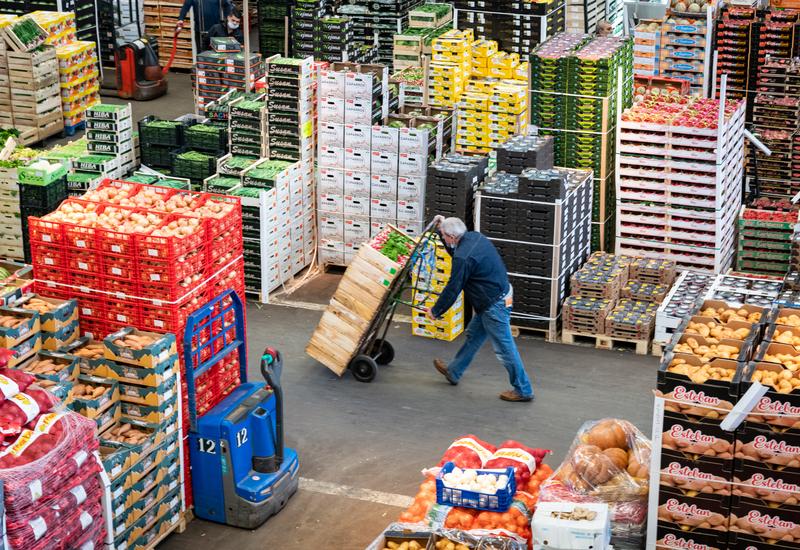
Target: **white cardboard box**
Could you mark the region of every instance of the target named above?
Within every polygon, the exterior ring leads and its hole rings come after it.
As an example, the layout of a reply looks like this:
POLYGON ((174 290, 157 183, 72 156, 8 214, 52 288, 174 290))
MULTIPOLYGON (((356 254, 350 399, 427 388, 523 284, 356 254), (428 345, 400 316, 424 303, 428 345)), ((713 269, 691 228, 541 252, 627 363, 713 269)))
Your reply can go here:
POLYGON ((422 234, 422 232, 424 229, 424 221, 406 221, 398 220, 396 227, 401 231, 406 234, 412 237, 416 237, 422 234))
POLYGON ((370 197, 370 177, 368 172, 364 172, 344 171, 344 183, 345 195, 370 197))
POLYGON ((377 198, 396 199, 397 195, 397 177, 393 175, 372 174, 371 178, 370 189, 370 196, 373 198, 377 198))
POLYGON ((344 147, 344 125, 339 123, 331 122, 321 122, 318 127, 318 145, 321 147, 344 147))
POLYGON ((372 104, 371 100, 351 99, 346 99, 344 106, 344 122, 348 124, 353 124, 372 125, 372 104))
POLYGON ((318 228, 320 240, 324 239, 336 241, 344 241, 344 216, 341 214, 331 214, 320 211, 318 219, 319 228, 318 228))
POLYGON ((371 173, 376 174, 394 176, 398 176, 398 156, 396 153, 385 151, 373 150, 371 156, 371 173))
POLYGON ((360 243, 369 240, 370 236, 370 221, 369 217, 363 216, 355 216, 344 221, 344 239, 345 245, 352 243, 360 243))
POLYGON ((397 200, 397 216, 398 221, 404 221, 411 222, 422 221, 424 217, 424 210, 423 201, 419 199, 414 199, 410 200, 397 200))
POLYGON ((345 99, 345 73, 336 71, 323 70, 319 72, 319 77, 318 94, 320 98, 334 98, 345 99))
POLYGON ((406 128, 400 128, 399 147, 399 152, 427 156, 430 131, 428 129, 406 128))
POLYGON ((346 124, 344 127, 344 132, 345 148, 361 149, 369 151, 371 147, 371 127, 363 124, 346 124))
POLYGON ((369 214, 371 218, 396 219, 397 207, 397 201, 390 199, 372 199, 369 214))
POLYGON ((400 153, 398 160, 398 176, 423 176, 426 174, 427 166, 427 155, 422 155, 406 153, 400 153))
POLYGON ((318 153, 318 164, 321 168, 344 169, 345 150, 343 148, 335 147, 320 147, 318 153))
POLYGON ((320 193, 318 196, 318 209, 321 211, 331 213, 344 213, 344 194, 326 194, 320 193))
POLYGON ((370 235, 372 239, 387 227, 385 226, 392 225, 396 225, 397 220, 393 218, 389 219, 385 219, 373 218, 370 222, 370 235))
POLYGON ((345 121, 345 99, 332 96, 326 96, 322 95, 319 102, 318 109, 318 121, 321 123, 338 123, 343 124, 345 121))
POLYGON ((545 502, 537 504, 536 511, 532 520, 532 527, 534 548, 551 549, 566 549, 581 550, 585 549, 604 550, 608 548, 611 534, 608 510, 608 505, 604 503, 545 502), (570 512, 576 507, 581 507, 597 513, 595 519, 578 521, 559 519, 552 516, 552 512, 570 512))
POLYGON ((365 99, 372 101, 373 82, 374 75, 370 73, 358 73, 348 72, 343 74, 345 75, 345 97, 348 99, 354 98, 365 99))
POLYGON ((324 194, 344 194, 344 176, 345 172, 341 170, 328 168, 319 168, 317 188, 319 193, 324 194))
POLYGON ((344 211, 346 218, 352 216, 370 216, 370 200, 368 197, 352 196, 345 196, 344 201, 344 211))
POLYGON ((370 151, 367 149, 361 149, 345 148, 344 153, 344 169, 349 171, 370 172, 370 151))
POLYGON ((398 151, 399 147, 399 129, 386 126, 373 126, 371 134, 372 146, 373 150, 382 151, 398 151))
POLYGON ((404 200, 423 199, 425 194, 425 186, 426 176, 398 176, 397 191, 398 200, 404 200))

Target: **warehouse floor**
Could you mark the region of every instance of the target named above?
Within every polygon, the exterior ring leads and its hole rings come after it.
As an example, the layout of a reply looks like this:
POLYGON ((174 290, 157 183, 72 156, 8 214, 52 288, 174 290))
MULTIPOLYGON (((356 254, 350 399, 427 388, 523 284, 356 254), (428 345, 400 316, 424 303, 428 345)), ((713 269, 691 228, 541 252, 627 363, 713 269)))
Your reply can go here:
POLYGON ((508 387, 506 374, 487 345, 458 387, 450 387, 431 366, 432 357, 452 358, 462 338, 451 344, 410 336, 410 324, 393 325, 389 338, 398 353, 393 365, 382 368, 373 384, 360 384, 347 374, 341 379, 304 354, 304 348, 319 318, 320 311, 248 303, 249 364, 251 376, 257 377, 257 361, 264 346, 278 346, 285 358, 284 376, 287 444, 298 449, 300 457, 301 488, 285 509, 256 531, 247 531, 194 520, 183 535, 172 534, 161 547, 167 550, 193 550, 199 548, 234 548, 238 550, 333 548, 361 550, 408 505, 422 479, 420 469, 436 464, 452 439, 471 432, 496 444, 510 438, 554 451, 548 463, 557 467, 582 422, 612 415, 631 420, 649 437, 657 359, 631 353, 546 343, 540 338, 523 336, 517 341, 537 393, 534 403, 511 404, 500 401, 496 395, 508 387))
MULTIPOLYGON (((510 438, 554 451, 548 463, 555 468, 568 449, 578 428, 587 420, 611 416, 630 419, 649 437, 657 359, 626 352, 612 352, 546 343, 539 337, 521 337, 517 341, 537 393, 534 403, 511 404, 500 401, 496 394, 508 388, 506 374, 487 345, 458 387, 450 387, 430 364, 433 357, 452 358, 460 342, 444 343, 411 336, 409 324, 393 325, 389 338, 398 353, 393 365, 382 368, 373 384, 360 384, 347 374, 341 379, 303 353, 305 346, 322 313, 313 305, 326 303, 339 277, 324 273, 287 298, 302 303, 303 308, 248 303, 249 363, 251 377, 258 378, 258 360, 264 347, 273 345, 282 351, 285 361, 284 376, 287 444, 299 450, 302 484, 286 508, 255 532, 194 520, 183 535, 173 534, 159 547, 168 550, 211 548, 244 550, 331 548, 361 550, 407 507, 422 480, 420 469, 436 464, 452 439, 471 432, 496 444, 510 438)), ((133 103, 134 121, 150 114, 170 119, 193 111, 190 75, 171 72, 169 95, 151 102, 133 103)), ((120 103, 124 101, 103 97, 103 102, 120 103)))

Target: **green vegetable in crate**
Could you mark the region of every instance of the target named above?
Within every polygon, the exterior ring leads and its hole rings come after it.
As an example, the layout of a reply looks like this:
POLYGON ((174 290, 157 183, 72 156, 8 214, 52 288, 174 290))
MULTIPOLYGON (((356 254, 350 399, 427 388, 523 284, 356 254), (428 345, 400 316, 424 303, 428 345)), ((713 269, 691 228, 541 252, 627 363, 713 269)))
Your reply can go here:
POLYGON ((4 280, 9 278, 12 275, 9 271, 4 268, 0 267, 0 280, 4 280))
POLYGON ((395 231, 384 231, 373 239, 370 243, 371 246, 393 261, 403 264, 413 249, 414 243, 409 237, 395 231))
POLYGON ((235 190, 230 193, 231 195, 236 196, 254 198, 258 198, 261 190, 256 188, 243 187, 235 190))
POLYGON ((40 26, 30 17, 24 17, 16 22, 11 24, 10 30, 26 48, 31 48, 39 45, 45 41, 46 34, 40 26))
POLYGON ((405 122, 397 120, 393 120, 395 121, 392 121, 387 125, 391 128, 405 128, 406 126, 405 122))

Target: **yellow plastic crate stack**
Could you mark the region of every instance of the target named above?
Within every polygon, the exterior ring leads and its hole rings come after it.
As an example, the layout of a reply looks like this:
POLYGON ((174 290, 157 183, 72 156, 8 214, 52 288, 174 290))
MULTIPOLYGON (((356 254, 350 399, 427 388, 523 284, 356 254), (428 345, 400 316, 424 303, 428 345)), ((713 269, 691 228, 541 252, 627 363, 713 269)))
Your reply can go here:
POLYGON ((83 122, 86 110, 99 102, 100 78, 96 42, 76 41, 56 49, 59 63, 59 74, 64 120, 65 126, 73 127, 83 122))
POLYGON ((464 90, 471 73, 472 63, 470 45, 473 41, 474 37, 472 30, 450 30, 432 41, 432 51, 431 62, 429 66, 429 104, 447 107, 452 107, 457 104, 464 90))
MULTIPOLYGON (((449 279, 452 267, 452 258, 437 239, 432 265, 426 264, 419 270, 415 269, 412 274, 412 281, 414 290, 413 301, 414 306, 429 308, 434 305, 439 293, 441 293, 449 279)), ((461 293, 451 308, 439 319, 432 321, 426 317, 424 311, 414 308, 412 318, 412 334, 424 337, 452 341, 464 331, 464 310, 463 293, 461 293)))
POLYGON ((456 138, 456 149, 460 152, 485 154, 507 141, 510 137, 524 132, 527 124, 528 112, 528 62, 521 63, 518 54, 498 51, 497 42, 486 40, 478 40, 472 43, 472 75, 458 105, 459 111, 456 138))
POLYGON ((56 46, 62 46, 76 40, 76 29, 75 13, 69 12, 33 11, 30 15, 48 34, 45 44, 56 46))

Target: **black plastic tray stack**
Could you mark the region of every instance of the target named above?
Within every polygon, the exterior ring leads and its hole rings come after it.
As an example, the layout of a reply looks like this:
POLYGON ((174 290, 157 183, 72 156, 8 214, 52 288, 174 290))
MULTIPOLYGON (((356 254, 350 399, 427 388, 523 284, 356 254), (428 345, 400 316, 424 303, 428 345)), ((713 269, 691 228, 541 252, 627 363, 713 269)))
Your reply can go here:
POLYGON ((425 219, 430 220, 437 215, 460 218, 467 224, 468 228, 472 228, 473 222, 475 189, 484 181, 488 168, 488 157, 465 156, 458 154, 451 154, 428 166, 425 199, 425 219))
POLYGON ((476 200, 476 228, 493 242, 505 262, 514 291, 513 323, 518 326, 546 330, 555 335, 562 301, 567 296, 570 277, 586 260, 590 250, 592 183, 592 172, 552 167, 553 138, 516 137, 498 150, 498 171, 487 179, 480 188, 476 200))

